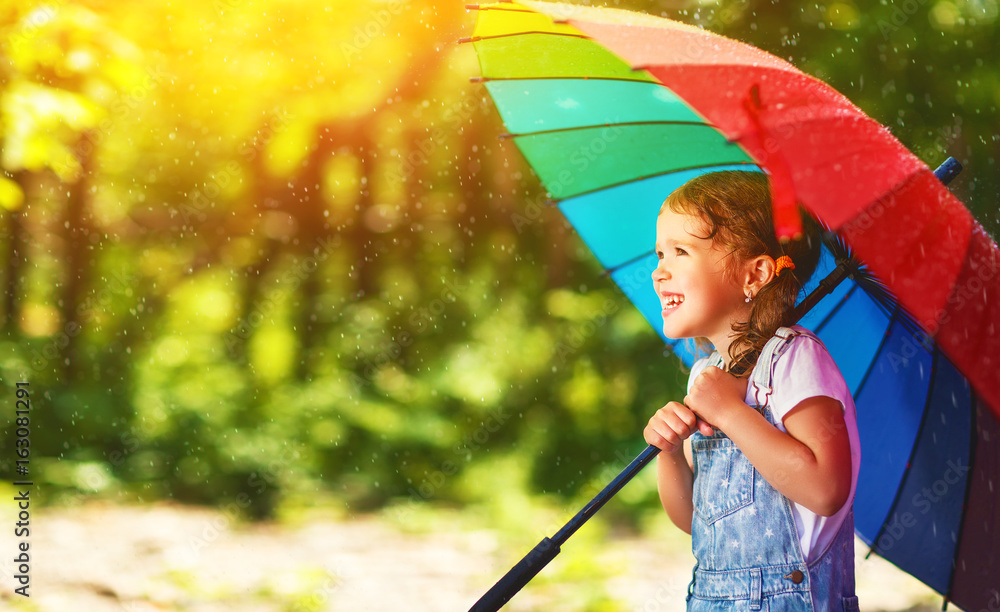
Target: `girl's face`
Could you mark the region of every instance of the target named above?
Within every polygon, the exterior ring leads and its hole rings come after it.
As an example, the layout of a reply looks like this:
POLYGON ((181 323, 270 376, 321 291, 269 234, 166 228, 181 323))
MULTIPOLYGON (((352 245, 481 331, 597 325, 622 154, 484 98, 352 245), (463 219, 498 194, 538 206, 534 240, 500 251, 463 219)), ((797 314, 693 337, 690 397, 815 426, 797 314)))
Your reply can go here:
POLYGON ((722 355, 726 355, 734 321, 746 320, 749 311, 742 285, 725 274, 725 267, 731 254, 716 245, 713 240, 700 237, 708 234, 708 229, 704 221, 695 216, 674 212, 666 207, 657 219, 655 248, 659 261, 652 275, 655 290, 661 303, 664 335, 671 339, 707 337, 722 355))

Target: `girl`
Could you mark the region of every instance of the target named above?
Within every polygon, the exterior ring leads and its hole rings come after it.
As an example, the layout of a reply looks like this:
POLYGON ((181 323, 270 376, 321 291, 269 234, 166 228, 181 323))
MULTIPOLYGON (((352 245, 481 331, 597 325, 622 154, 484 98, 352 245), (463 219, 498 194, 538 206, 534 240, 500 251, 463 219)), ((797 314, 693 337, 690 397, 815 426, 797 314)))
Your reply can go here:
POLYGON ((757 172, 717 172, 694 178, 667 197, 657 218, 656 251, 660 262, 651 277, 662 304, 663 332, 669 338, 697 338, 702 348, 708 340, 716 351, 693 364, 684 403, 671 402, 656 412, 643 432, 647 442, 663 450, 657 457, 658 489, 663 508, 678 527, 691 534, 696 563, 687 599, 689 611, 726 610, 804 611, 857 610, 854 588, 853 521, 852 505, 860 457, 853 399, 835 363, 816 336, 789 320, 797 295, 818 264, 821 228, 805 217, 803 238, 782 245, 774 236, 767 176, 757 172))

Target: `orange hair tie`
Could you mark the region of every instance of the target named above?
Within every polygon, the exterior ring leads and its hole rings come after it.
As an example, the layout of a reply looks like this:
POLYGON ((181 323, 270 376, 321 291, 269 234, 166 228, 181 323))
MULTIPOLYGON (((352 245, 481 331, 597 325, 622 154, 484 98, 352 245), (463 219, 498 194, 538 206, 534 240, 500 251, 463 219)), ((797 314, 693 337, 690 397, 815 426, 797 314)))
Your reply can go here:
POLYGON ((776 266, 775 277, 779 276, 782 271, 787 268, 788 269, 795 270, 795 265, 790 257, 786 255, 779 257, 775 262, 776 266))

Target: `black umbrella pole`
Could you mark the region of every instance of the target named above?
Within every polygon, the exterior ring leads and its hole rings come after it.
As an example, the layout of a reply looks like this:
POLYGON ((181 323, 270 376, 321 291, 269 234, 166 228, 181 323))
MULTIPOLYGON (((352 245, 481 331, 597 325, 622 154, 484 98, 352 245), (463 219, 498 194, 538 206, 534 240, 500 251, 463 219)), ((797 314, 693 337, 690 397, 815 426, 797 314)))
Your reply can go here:
POLYGON ((551 538, 545 538, 504 576, 471 608, 469 612, 496 612, 549 563, 560 551, 560 547, 570 537, 659 453, 660 449, 651 445, 641 453, 578 513, 551 538))

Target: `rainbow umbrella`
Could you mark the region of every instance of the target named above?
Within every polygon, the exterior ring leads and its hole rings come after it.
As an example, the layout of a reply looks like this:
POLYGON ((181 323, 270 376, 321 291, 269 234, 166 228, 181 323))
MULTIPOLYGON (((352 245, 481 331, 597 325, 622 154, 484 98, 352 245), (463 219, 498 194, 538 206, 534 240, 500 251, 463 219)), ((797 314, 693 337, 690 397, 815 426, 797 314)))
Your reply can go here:
MULTIPOLYGON (((759 49, 677 22, 629 12, 538 2, 480 5, 473 38, 483 77, 509 133, 559 208, 607 272, 661 336, 660 305, 651 287, 656 214, 665 196, 695 175, 726 169, 765 169, 771 182, 778 235, 795 234, 798 202, 833 230, 813 280, 800 297, 800 323, 816 332, 832 353, 856 398, 863 456, 855 502, 856 532, 874 551, 924 582, 960 607, 973 610, 1000 604, 1000 531, 997 524, 1000 390, 1000 303, 997 299, 1000 250, 928 168, 879 125, 832 88, 759 49)), ((651 446, 554 538, 546 538, 477 605, 476 610, 497 609, 557 554, 561 544, 656 453, 651 446)), ((694 361, 691 345, 663 338, 687 365, 694 361)))

